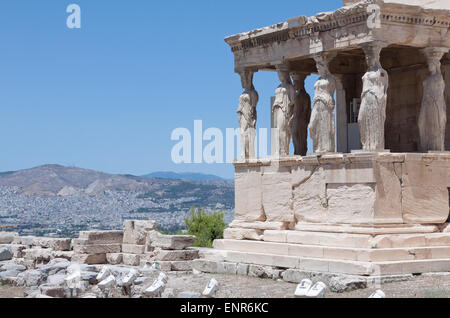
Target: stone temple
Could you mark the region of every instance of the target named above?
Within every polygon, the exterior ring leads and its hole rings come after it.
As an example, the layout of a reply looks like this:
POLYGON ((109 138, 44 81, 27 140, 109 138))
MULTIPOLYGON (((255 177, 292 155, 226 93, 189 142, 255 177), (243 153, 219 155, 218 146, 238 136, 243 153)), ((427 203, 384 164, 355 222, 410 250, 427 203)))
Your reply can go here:
POLYGON ((450 1, 414 0, 355 1, 344 0, 342 9, 309 17, 299 16, 274 25, 227 37, 235 59, 235 70, 241 77, 244 92, 239 99, 238 115, 241 132, 242 157, 235 162, 235 180, 236 194, 235 219, 225 233, 225 238, 214 242, 216 253, 210 258, 227 263, 242 263, 329 273, 376 276, 436 272, 450 272, 450 228, 449 223, 450 169, 450 82, 450 1), (272 112, 271 156, 267 158, 256 158, 254 148, 257 111, 272 112), (277 72, 279 78, 270 109, 258 109, 258 88, 253 86, 253 78, 260 71, 277 72), (320 76, 314 87, 314 96, 309 96, 304 87, 305 78, 313 73, 320 76), (307 149, 308 131, 315 149, 307 149), (292 139, 295 149, 288 149, 292 139))

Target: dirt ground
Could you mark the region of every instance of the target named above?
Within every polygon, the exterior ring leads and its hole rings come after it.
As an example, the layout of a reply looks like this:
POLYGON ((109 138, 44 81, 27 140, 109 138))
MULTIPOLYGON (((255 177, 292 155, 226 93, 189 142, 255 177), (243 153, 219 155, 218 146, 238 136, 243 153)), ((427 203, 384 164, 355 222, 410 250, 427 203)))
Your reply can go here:
MULTIPOLYGON (((281 281, 276 281, 268 279, 261 279, 243 276, 222 275, 214 274, 202 274, 198 275, 186 274, 169 274, 170 279, 166 288, 173 288, 176 296, 179 292, 186 291, 201 293, 211 278, 215 278, 219 282, 220 286, 217 293, 217 297, 222 298, 292 298, 297 284, 288 283, 281 281)), ((383 284, 381 288, 385 293, 388 298, 450 298, 450 275, 448 276, 436 276, 432 277, 422 276, 418 276, 409 281, 383 284)), ((327 298, 366 298, 378 288, 369 288, 367 289, 338 294, 327 291, 327 298)), ((24 289, 15 287, 5 286, 0 286, 0 298, 23 297, 24 289)))
MULTIPOLYGON (((170 277, 167 288, 174 288, 176 294, 180 291, 184 291, 201 292, 211 278, 215 278, 219 282, 220 286, 216 297, 225 298, 293 298, 297 284, 287 283, 283 281, 276 281, 268 279, 261 279, 244 276, 221 275, 211 274, 201 274, 199 275, 187 275, 170 277)), ((409 281, 383 284, 381 288, 385 293, 388 298, 450 298, 450 275, 448 276, 439 276, 435 277, 419 276, 409 281)), ((327 298, 367 298, 378 289, 374 287, 366 289, 338 294, 327 291, 327 298)))

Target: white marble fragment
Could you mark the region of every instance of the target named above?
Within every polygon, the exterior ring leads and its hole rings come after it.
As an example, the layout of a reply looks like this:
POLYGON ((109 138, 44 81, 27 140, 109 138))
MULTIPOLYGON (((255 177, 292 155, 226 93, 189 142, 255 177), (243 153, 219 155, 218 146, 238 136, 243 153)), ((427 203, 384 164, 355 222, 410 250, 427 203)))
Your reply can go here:
POLYGON ((131 269, 128 274, 124 277, 123 282, 123 286, 127 287, 128 286, 132 285, 138 276, 140 274, 135 269, 131 269))
POLYGON ((377 290, 377 291, 370 295, 369 298, 386 298, 386 296, 384 292, 380 290, 377 290))
POLYGON ((214 297, 217 291, 219 284, 216 279, 212 278, 204 290, 202 294, 207 297, 214 297))
POLYGON ((325 296, 327 287, 326 286, 323 282, 318 282, 307 292, 306 296, 310 298, 324 298, 325 296))
POLYGON ((106 266, 104 266, 99 273, 96 278, 98 282, 105 280, 111 273, 110 269, 106 266))
POLYGON ((297 287, 295 293, 295 297, 298 298, 302 298, 306 297, 307 294, 313 285, 312 281, 308 279, 305 279, 301 281, 301 282, 297 287))
POLYGON ((98 285, 99 288, 103 291, 104 291, 111 288, 115 286, 116 282, 116 280, 114 276, 112 274, 105 279, 101 281, 98 285))

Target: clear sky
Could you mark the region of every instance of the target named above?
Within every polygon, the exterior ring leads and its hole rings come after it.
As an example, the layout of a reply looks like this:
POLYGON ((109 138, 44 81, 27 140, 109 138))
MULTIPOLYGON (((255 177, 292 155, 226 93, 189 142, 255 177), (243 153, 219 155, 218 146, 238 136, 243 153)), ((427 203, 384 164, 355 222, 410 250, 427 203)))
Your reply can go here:
MULTIPOLYGON (((171 160, 171 149, 176 142, 170 140, 171 131, 179 126, 193 130, 194 119, 202 119, 204 127, 230 128, 238 126, 236 111, 238 99, 242 91, 239 76, 234 73, 233 56, 229 47, 223 40, 226 36, 277 23, 299 15, 311 16, 319 12, 334 10, 341 6, 342 0, 301 1, 295 0, 276 1, 262 0, 184 0, 164 1, 142 0, 38 0, 0 0, 0 9, 0 171, 18 170, 50 163, 75 166, 113 173, 143 174, 163 170, 211 173, 228 178, 233 177, 233 167, 229 164, 187 164, 175 165, 171 160), (72 3, 78 4, 82 11, 82 27, 77 31, 66 27, 66 7, 72 3)), ((271 72, 255 73, 255 86, 260 96, 258 107, 258 127, 270 127, 270 98, 279 84, 276 74, 271 72)), ((312 94, 313 77, 307 80, 307 89, 312 94)))

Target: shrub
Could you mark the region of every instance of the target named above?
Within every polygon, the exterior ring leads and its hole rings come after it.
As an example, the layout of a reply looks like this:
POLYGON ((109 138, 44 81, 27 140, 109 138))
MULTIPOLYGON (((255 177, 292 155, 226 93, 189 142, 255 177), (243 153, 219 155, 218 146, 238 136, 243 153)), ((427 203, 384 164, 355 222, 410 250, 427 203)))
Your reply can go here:
POLYGON ((202 208, 198 208, 192 207, 190 213, 190 217, 184 220, 187 227, 187 235, 196 235, 196 241, 194 246, 199 247, 212 247, 215 239, 223 239, 223 233, 226 227, 224 220, 224 212, 216 212, 216 211, 209 213, 202 208))

